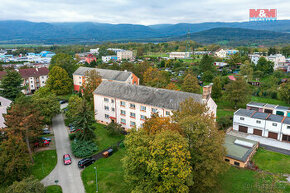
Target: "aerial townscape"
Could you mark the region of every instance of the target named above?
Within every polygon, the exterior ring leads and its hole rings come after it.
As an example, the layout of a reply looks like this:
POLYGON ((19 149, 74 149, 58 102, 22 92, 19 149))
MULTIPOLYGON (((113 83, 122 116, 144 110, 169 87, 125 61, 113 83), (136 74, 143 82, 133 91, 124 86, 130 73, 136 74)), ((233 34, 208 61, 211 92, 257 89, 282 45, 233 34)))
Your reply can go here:
POLYGON ((284 0, 279 3, 266 0, 267 10, 262 2, 242 1, 231 2, 222 0, 198 2, 188 0, 161 2, 97 1, 54 1, 40 2, 32 0, 11 0, 0 4, 0 193, 174 193, 290 193, 290 25, 289 2, 284 0))

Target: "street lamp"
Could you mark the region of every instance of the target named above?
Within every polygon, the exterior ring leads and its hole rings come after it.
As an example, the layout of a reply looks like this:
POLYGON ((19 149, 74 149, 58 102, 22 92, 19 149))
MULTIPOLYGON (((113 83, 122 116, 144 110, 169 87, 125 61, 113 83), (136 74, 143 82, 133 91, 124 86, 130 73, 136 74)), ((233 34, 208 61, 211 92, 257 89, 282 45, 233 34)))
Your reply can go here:
POLYGON ((98 189, 97 176, 97 169, 98 168, 94 167, 96 175, 96 193, 98 193, 98 189))

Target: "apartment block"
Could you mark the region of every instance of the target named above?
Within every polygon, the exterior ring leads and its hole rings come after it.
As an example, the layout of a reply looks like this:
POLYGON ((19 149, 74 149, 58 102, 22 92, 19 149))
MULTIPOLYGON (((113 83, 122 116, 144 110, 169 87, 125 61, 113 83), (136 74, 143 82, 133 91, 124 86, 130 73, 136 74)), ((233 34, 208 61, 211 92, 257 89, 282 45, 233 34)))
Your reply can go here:
POLYGON ((119 82, 123 83, 139 85, 139 79, 134 73, 126 71, 122 71, 103 69, 94 68, 84 67, 79 67, 73 74, 74 91, 79 91, 80 88, 85 80, 85 73, 91 70, 95 70, 102 78, 102 80, 116 81, 119 82))
POLYGON ((157 113, 162 117, 170 116, 173 110, 177 110, 179 108, 179 104, 188 98, 192 98, 199 103, 205 103, 209 109, 209 113, 216 115, 216 110, 217 106, 210 96, 211 86, 207 86, 204 90, 204 95, 178 91, 162 89, 130 84, 123 84, 119 82, 111 81, 103 81, 94 92, 94 102, 95 118, 99 123, 107 124, 111 122, 115 122, 121 124, 126 130, 133 127, 140 128, 146 119, 146 118, 150 118, 153 113, 157 113))

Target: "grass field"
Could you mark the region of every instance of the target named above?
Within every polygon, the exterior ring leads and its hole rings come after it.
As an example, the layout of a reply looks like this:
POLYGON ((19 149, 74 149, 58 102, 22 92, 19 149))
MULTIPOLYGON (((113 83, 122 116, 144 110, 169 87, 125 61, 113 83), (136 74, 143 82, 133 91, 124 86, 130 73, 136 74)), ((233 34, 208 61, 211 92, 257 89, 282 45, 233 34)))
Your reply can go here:
POLYGON ((98 181, 99 192, 108 193, 127 193, 128 189, 125 182, 124 181, 123 174, 123 170, 121 160, 122 159, 125 152, 125 149, 120 149, 120 150, 116 152, 111 156, 108 158, 103 158, 97 161, 89 167, 85 168, 83 172, 82 173, 82 179, 85 187, 86 193, 95 193, 96 191, 96 174, 94 168, 95 167, 97 167, 98 181))
POLYGON ((253 159, 254 162, 259 168, 260 169, 271 172, 272 173, 277 173, 290 174, 290 156, 274 152, 268 151, 260 147, 254 156, 253 159))
POLYGON ((61 186, 57 185, 50 185, 52 186, 48 186, 45 188, 45 192, 48 193, 62 193, 62 189, 61 186))
POLYGON ((56 150, 45 150, 47 151, 38 152, 33 156, 34 158, 34 164, 32 167, 31 172, 34 177, 40 180, 41 180, 45 177, 53 170, 56 165, 57 161, 57 157, 56 150))
POLYGON ((104 125, 96 123, 96 124, 93 125, 96 127, 95 131, 96 137, 96 142, 98 147, 98 151, 100 152, 107 148, 108 148, 115 144, 121 140, 125 138, 124 137, 123 135, 110 136, 104 125))
POLYGON ((288 106, 290 105, 285 102, 280 100, 267 98, 261 97, 252 96, 251 101, 263 103, 275 104, 276 105, 288 106))

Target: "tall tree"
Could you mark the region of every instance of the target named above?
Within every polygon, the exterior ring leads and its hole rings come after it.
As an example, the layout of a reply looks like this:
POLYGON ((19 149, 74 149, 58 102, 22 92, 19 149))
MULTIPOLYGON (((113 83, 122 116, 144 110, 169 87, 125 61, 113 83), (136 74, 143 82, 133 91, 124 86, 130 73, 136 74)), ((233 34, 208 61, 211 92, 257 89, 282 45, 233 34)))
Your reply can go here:
POLYGON ((199 68, 200 66, 200 71, 203 72, 210 71, 214 72, 215 70, 214 64, 213 66, 214 61, 213 57, 212 57, 208 55, 204 55, 201 61, 200 60, 199 68))
POLYGON ((184 81, 181 88, 182 91, 194 93, 200 93, 200 86, 199 86, 197 78, 189 73, 188 73, 186 77, 185 76, 184 81))
POLYGON ((76 95, 74 95, 69 98, 68 106, 68 110, 66 114, 67 117, 72 120, 78 116, 79 112, 80 112, 84 111, 82 110, 83 106, 83 98, 80 97, 76 95))
POLYGON ((59 53, 52 57, 49 67, 50 72, 55 66, 58 66, 64 69, 72 79, 72 74, 76 71, 78 67, 77 62, 72 56, 64 53, 59 53))
POLYGON ((101 84, 102 80, 101 75, 100 77, 99 73, 94 70, 90 70, 85 73, 85 82, 84 80, 82 91, 83 89, 83 95, 86 100, 90 102, 94 101, 93 100, 93 91, 101 84))
POLYGON ((246 61, 245 62, 245 63, 241 65, 240 70, 240 74, 244 76, 247 76, 247 80, 250 81, 254 78, 253 77, 254 70, 252 66, 248 60, 246 61))
POLYGON ((33 102, 31 98, 26 96, 22 96, 22 97, 16 99, 15 103, 11 106, 11 108, 7 110, 7 114, 4 117, 5 121, 5 125, 9 128, 9 130, 19 134, 21 135, 26 143, 27 149, 29 153, 32 164, 34 161, 32 155, 32 151, 30 145, 30 139, 37 136, 37 135, 42 134, 41 133, 43 126, 43 119, 44 119, 41 114, 41 113, 37 107, 33 102))
POLYGON ((37 179, 31 176, 31 177, 26 178, 19 182, 17 181, 12 184, 12 185, 7 188, 6 193, 22 193, 26 192, 33 193, 46 193, 44 185, 37 179))
POLYGON ((275 47, 270 47, 268 51, 268 55, 273 55, 277 53, 277 51, 275 47))
POLYGON ((222 88, 221 79, 218 75, 217 77, 215 77, 213 81, 212 94, 211 93, 212 97, 212 98, 217 99, 219 99, 222 95, 222 88))
POLYGON ((192 171, 189 164, 190 155, 189 154, 187 142, 178 132, 167 130, 150 135, 140 128, 139 131, 133 131, 125 138, 126 153, 123 162, 125 180, 129 185, 133 192, 189 192, 190 178, 192 171))
POLYGON ((20 85, 23 83, 23 80, 21 76, 17 71, 13 70, 8 70, 6 75, 4 75, 1 81, 0 87, 2 90, 1 89, 1 94, 2 96, 7 98, 13 100, 20 94, 21 94, 21 90, 24 88, 20 85))
POLYGON ((49 73, 49 77, 47 81, 46 80, 46 85, 50 91, 57 95, 64 95, 70 93, 72 88, 72 79, 69 77, 67 72, 63 69, 61 67, 55 66, 49 73))
POLYGON ((212 188, 216 186, 217 182, 217 178, 219 174, 223 172, 226 168, 225 161, 224 163, 225 150, 223 146, 224 140, 224 136, 223 132, 218 131, 213 115, 208 114, 208 108, 203 104, 193 101, 193 99, 188 99, 182 103, 178 111, 174 112, 174 119, 180 126, 185 136, 189 145, 189 149, 191 157, 190 162, 193 171, 192 175, 192 179, 194 183, 190 188, 191 192, 208 192, 212 188))
POLYGON ((274 69, 273 68, 273 62, 269 61, 266 61, 268 60, 264 57, 260 57, 256 66, 256 70, 259 71, 263 72, 264 76, 273 73, 274 69))
POLYGON ((169 83, 170 81, 170 77, 168 73, 169 72, 164 71, 160 71, 156 68, 149 67, 146 71, 143 76, 145 85, 155 87, 162 88, 166 87, 169 83))
POLYGON ((32 97, 33 101, 35 105, 39 110, 44 118, 44 123, 48 125, 51 124, 52 118, 59 113, 60 113, 60 105, 55 94, 50 92, 48 88, 46 87, 41 87, 40 89, 36 91, 32 97))
POLYGON ((289 80, 285 83, 281 84, 280 88, 278 90, 279 95, 280 99, 284 101, 288 104, 290 104, 290 79, 287 79, 289 80))
POLYGON ((225 91, 224 96, 225 100, 230 101, 232 107, 236 109, 237 107, 246 105, 250 100, 250 92, 248 83, 247 83, 243 77, 239 76, 238 76, 236 80, 237 81, 232 81, 228 84, 225 87, 225 91))
POLYGON ((27 147, 21 135, 15 132, 9 131, 9 128, 6 128, 7 133, 7 137, 4 141, 0 143, 0 171, 1 169, 0 176, 0 184, 3 185, 9 185, 15 181, 18 181, 22 179, 28 175, 31 164, 29 155, 27 147))
POLYGON ((170 83, 164 88, 171 90, 179 90, 179 88, 175 85, 177 84, 175 84, 171 82, 172 83, 170 83))

